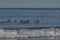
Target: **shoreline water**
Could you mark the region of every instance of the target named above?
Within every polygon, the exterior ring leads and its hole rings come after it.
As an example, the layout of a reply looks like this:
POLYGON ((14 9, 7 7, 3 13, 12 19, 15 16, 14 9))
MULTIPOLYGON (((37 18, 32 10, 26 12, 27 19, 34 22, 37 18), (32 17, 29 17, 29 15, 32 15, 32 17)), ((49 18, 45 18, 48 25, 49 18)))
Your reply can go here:
POLYGON ((49 40, 53 39, 51 40, 55 39, 56 40, 57 37, 57 40, 60 40, 60 8, 58 9, 59 8, 55 9, 54 8, 50 9, 49 8, 43 9, 41 7, 41 11, 38 7, 38 9, 33 9, 35 8, 31 9, 26 8, 28 9, 25 8, 21 9, 21 10, 16 8, 16 10, 12 8, 11 9, 7 8, 6 10, 6 8, 2 9, 1 7, 0 12, 0 23, 1 21, 0 26, 0 37, 1 39, 0 40, 2 39, 3 40, 10 40, 8 39, 13 40, 21 40, 19 39, 24 40, 41 40, 39 39, 44 40, 49 40), (20 20, 24 20, 25 19, 31 20, 30 21, 31 24, 18 24, 18 23, 20 20), (37 19, 41 19, 40 20, 39 26, 33 22, 37 19), (11 22, 13 23, 2 23, 3 21, 7 21, 8 19, 13 20, 11 22), (15 21, 16 22, 15 20, 17 20, 17 21, 16 25, 14 22, 15 21))
POLYGON ((60 29, 58 28, 52 28, 48 29, 22 29, 16 30, 17 29, 10 30, 6 30, 8 29, 4 30, 6 29, 0 29, 0 37, 60 37, 60 29))

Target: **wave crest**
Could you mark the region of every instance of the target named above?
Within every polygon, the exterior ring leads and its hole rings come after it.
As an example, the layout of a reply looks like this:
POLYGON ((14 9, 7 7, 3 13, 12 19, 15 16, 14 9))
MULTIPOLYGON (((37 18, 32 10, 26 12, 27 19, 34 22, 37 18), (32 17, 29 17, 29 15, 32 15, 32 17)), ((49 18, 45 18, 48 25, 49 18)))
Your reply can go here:
POLYGON ((15 30, 8 30, 0 29, 0 37, 34 37, 47 36, 60 36, 60 29, 55 29, 51 28, 53 29, 31 29, 33 30, 29 29, 25 29, 15 30))

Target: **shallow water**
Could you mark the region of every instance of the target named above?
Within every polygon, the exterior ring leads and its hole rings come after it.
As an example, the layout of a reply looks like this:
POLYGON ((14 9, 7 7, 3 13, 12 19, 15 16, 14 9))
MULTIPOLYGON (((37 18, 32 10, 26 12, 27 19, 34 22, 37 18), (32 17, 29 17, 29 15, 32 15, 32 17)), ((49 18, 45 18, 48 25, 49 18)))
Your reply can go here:
POLYGON ((6 38, 2 39, 2 37, 0 40, 55 40, 60 40, 60 37, 41 37, 37 38, 9 38, 11 39, 7 38, 7 39, 6 38))
POLYGON ((52 28, 48 29, 20 29, 19 31, 17 30, 10 30, 0 29, 0 40, 60 40, 60 29, 57 29, 52 28))

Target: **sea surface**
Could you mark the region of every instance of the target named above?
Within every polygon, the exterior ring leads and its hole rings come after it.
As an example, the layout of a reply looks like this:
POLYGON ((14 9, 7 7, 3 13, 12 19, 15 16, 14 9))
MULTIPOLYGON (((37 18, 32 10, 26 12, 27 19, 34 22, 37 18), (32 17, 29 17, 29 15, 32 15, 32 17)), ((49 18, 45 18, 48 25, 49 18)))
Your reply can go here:
POLYGON ((12 27, 13 28, 17 26, 17 28, 24 27, 36 27, 37 25, 33 22, 38 19, 40 20, 39 27, 47 27, 56 26, 60 26, 60 10, 0 10, 0 22, 2 22, 6 21, 10 19, 12 22, 13 23, 8 24, 8 25, 4 23, 0 23, 0 27, 1 26, 0 28, 4 28, 4 27, 11 28, 12 27), (20 19, 21 20, 29 20, 31 22, 28 24, 19 24, 20 19), (14 23, 14 20, 17 20, 17 23, 14 23), (11 24, 11 25, 10 26, 10 24, 11 24))
POLYGON ((60 39, 60 29, 59 28, 54 28, 54 27, 60 27, 60 10, 0 10, 0 38, 1 40, 59 40, 60 39), (20 23, 20 20, 29 20, 29 23, 23 23, 24 24, 20 23), (40 27, 52 27, 48 29, 43 29, 43 28, 42 29, 34 29, 35 26, 36 28, 40 28, 40 27), (39 20, 39 24, 35 23, 36 20, 39 20), (11 22, 10 23, 7 23, 7 20, 11 20, 11 22), (15 28, 20 28, 19 30, 17 30, 15 28), (11 28, 13 28, 13 30, 10 30, 11 28), (29 28, 33 28, 33 29, 29 29, 29 28), (6 30, 6 27, 8 30, 6 30), (24 29, 24 28, 27 28, 27 29, 24 29), (14 22, 16 20, 16 22, 14 22), (4 28, 5 28, 5 29, 4 28), (22 28, 22 29, 21 29, 22 28), (10 38, 10 39, 9 39, 10 38))

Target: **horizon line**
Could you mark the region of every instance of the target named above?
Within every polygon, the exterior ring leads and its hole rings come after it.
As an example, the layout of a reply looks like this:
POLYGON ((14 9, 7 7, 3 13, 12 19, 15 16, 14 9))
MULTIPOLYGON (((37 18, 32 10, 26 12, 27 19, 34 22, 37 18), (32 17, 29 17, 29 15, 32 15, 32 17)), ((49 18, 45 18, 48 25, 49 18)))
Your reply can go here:
POLYGON ((0 8, 0 10, 60 10, 60 8, 0 8))

